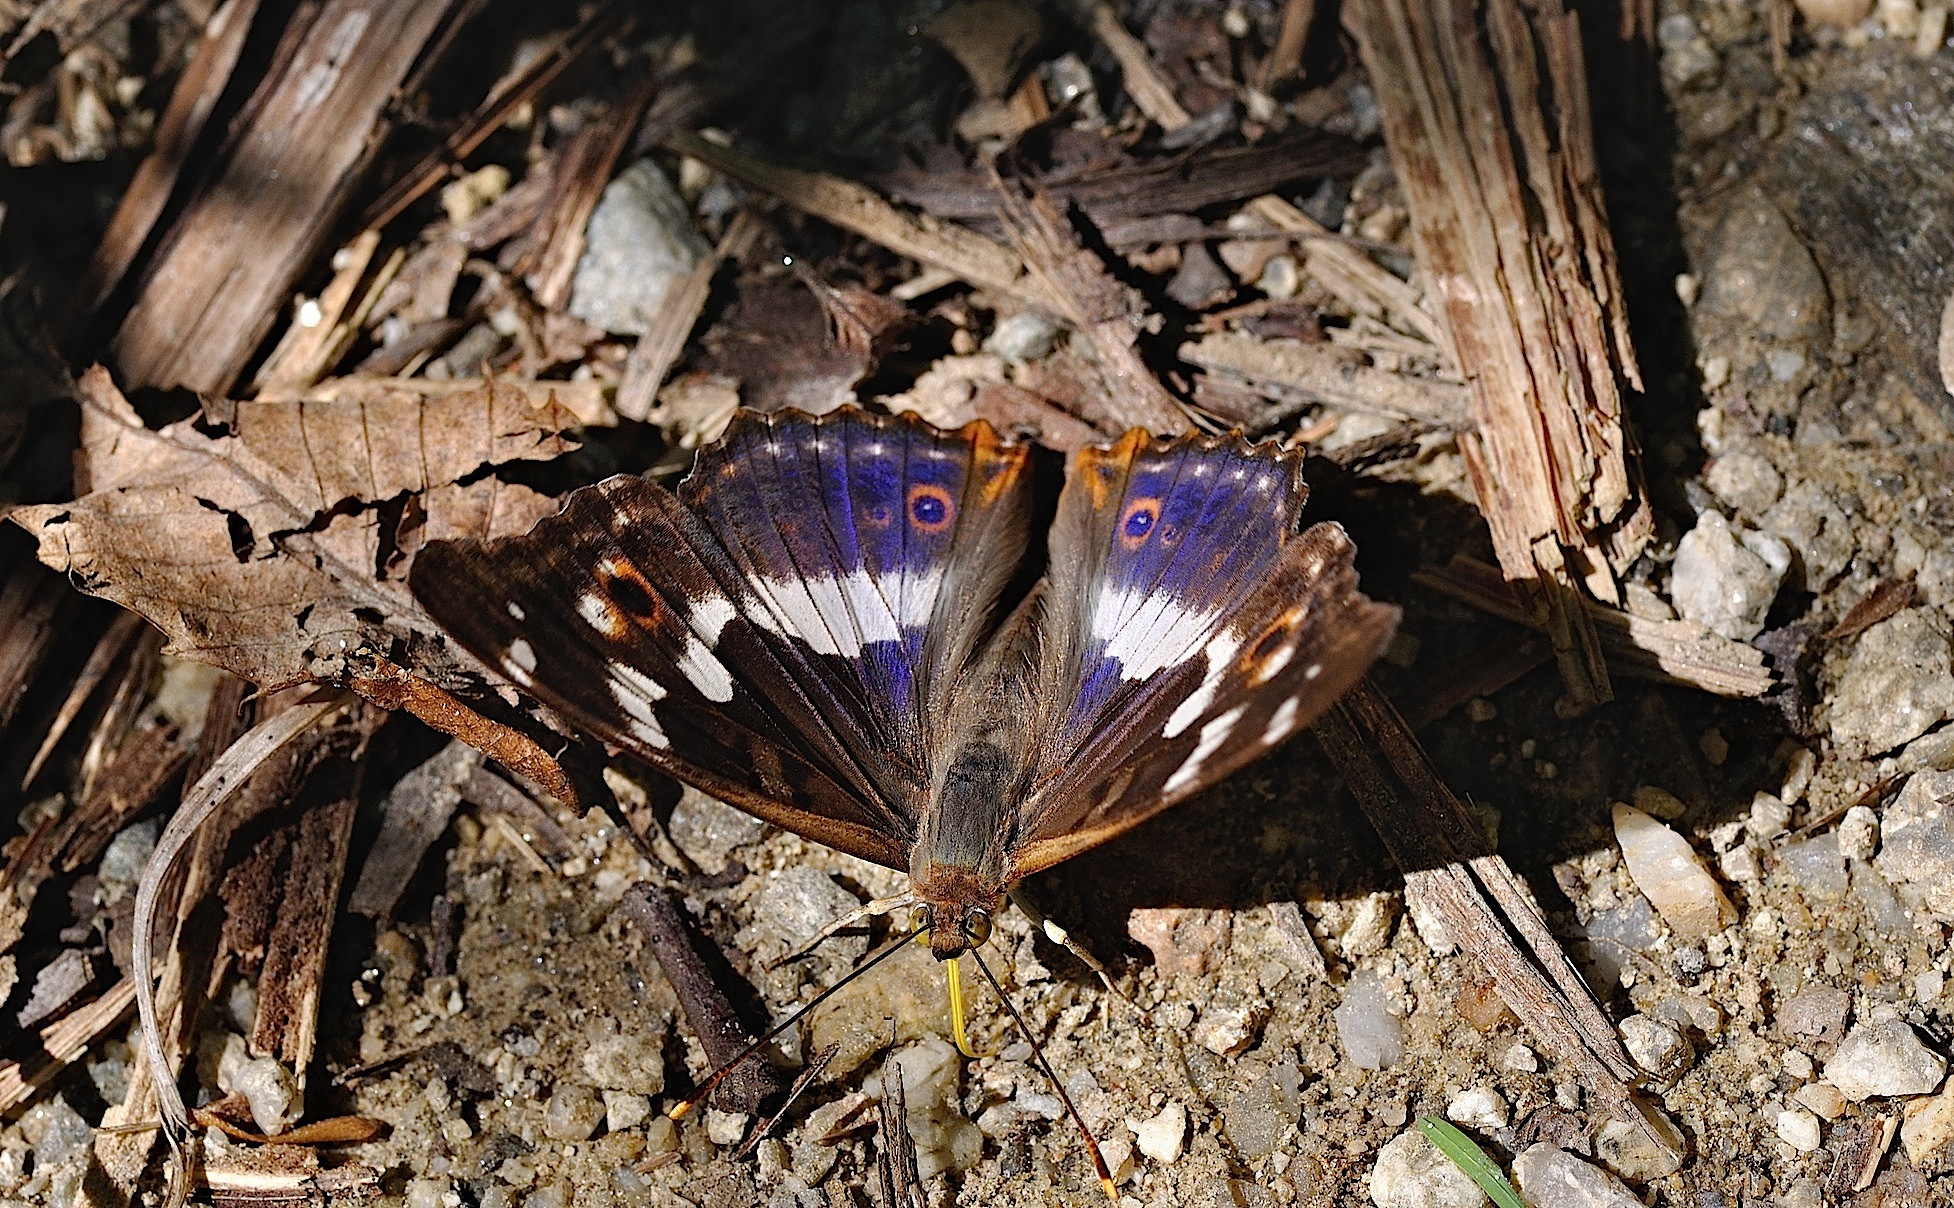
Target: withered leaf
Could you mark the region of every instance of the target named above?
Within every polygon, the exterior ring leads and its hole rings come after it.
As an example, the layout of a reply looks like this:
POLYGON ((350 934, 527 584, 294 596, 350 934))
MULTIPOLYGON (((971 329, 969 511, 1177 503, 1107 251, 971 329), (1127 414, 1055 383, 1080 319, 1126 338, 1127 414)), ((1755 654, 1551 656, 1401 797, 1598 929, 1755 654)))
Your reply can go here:
MULTIPOLYGON (((10 516, 37 537, 41 561, 69 575, 78 587, 136 611, 169 636, 171 653, 220 666, 269 690, 312 680, 341 680, 351 655, 438 632, 405 589, 404 567, 381 568, 383 526, 376 510, 353 505, 448 485, 455 478, 508 459, 555 457, 575 416, 560 405, 531 408, 526 394, 497 387, 414 403, 412 410, 369 397, 353 401, 238 405, 238 436, 207 437, 188 421, 151 432, 99 366, 81 379, 82 429, 74 503, 18 508, 10 516)), ((535 506, 488 507, 474 523, 491 528, 532 516, 535 506)))

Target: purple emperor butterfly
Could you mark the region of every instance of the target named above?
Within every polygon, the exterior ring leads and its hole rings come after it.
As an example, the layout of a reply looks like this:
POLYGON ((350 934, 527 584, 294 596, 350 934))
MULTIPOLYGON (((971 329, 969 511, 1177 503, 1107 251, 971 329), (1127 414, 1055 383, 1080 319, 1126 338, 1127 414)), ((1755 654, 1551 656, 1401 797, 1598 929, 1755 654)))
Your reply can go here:
POLYGON ((920 421, 845 408, 827 415, 741 413, 674 491, 639 477, 618 476, 572 494, 563 509, 521 537, 431 544, 417 556, 411 587, 431 615, 471 653, 584 730, 725 801, 810 839, 908 873, 937 957, 950 958, 981 941, 1011 884, 1109 839, 1216 782, 1310 724, 1365 672, 1392 634, 1399 612, 1359 593, 1350 539, 1332 522, 1301 529, 1301 453, 1234 437, 1157 440, 1140 431, 1074 455, 1036 567, 1032 447, 1003 439, 982 421, 948 433, 920 421))

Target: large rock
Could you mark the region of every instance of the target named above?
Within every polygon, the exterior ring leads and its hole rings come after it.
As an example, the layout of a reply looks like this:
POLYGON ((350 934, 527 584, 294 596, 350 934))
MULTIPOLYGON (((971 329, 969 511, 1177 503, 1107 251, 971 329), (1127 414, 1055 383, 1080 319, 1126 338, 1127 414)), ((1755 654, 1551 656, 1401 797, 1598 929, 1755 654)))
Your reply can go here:
POLYGON ((1847 757, 1864 758, 1888 751, 1919 736, 1954 713, 1954 658, 1945 621, 1932 609, 1912 607, 1868 628, 1859 638, 1833 693, 1829 718, 1830 736, 1847 757))

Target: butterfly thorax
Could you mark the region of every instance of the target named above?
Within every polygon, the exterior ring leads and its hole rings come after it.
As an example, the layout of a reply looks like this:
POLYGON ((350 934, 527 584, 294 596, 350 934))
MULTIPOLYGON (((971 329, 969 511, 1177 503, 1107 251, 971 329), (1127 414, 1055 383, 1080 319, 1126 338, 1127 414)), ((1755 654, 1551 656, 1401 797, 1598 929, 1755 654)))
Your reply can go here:
POLYGON ((911 883, 916 900, 929 911, 931 951, 940 959, 951 959, 983 938, 1005 894, 1004 857, 1009 820, 1023 779, 1021 761, 989 736, 975 736, 957 744, 936 782, 920 838, 912 852, 911 883))

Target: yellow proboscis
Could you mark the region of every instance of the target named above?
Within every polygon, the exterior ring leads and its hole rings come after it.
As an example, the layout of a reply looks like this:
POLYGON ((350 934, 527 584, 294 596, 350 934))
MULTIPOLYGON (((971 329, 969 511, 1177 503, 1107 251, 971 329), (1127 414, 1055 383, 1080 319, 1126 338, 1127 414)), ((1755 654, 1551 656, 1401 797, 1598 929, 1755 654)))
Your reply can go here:
POLYGON ((988 1057, 995 1054, 976 1051, 969 1038, 966 1029, 964 1000, 961 975, 961 956, 945 962, 947 981, 955 1043, 960 1052, 968 1058, 988 1057))

